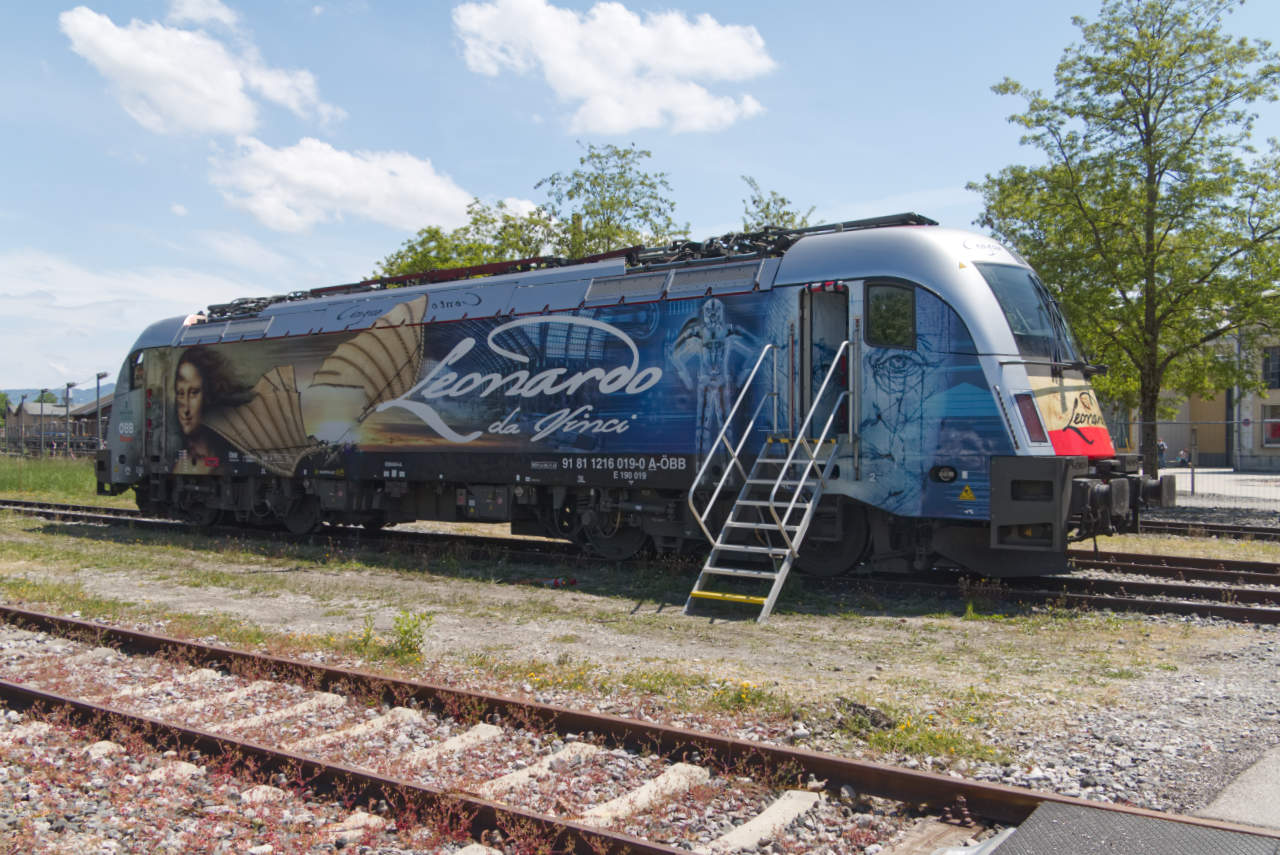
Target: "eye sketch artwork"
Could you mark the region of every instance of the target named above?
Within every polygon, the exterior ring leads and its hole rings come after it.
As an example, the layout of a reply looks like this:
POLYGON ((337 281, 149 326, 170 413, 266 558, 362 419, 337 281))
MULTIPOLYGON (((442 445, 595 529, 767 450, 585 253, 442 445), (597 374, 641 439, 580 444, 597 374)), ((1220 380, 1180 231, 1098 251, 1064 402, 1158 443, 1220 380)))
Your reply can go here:
POLYGON ((875 349, 867 354, 864 364, 874 392, 869 396, 859 428, 863 439, 863 458, 869 480, 877 482, 882 492, 878 500, 890 510, 908 510, 919 500, 922 485, 910 470, 918 467, 917 460, 926 444, 924 410, 934 389, 927 388, 926 379, 939 363, 933 356, 926 336, 918 336, 916 350, 875 349))

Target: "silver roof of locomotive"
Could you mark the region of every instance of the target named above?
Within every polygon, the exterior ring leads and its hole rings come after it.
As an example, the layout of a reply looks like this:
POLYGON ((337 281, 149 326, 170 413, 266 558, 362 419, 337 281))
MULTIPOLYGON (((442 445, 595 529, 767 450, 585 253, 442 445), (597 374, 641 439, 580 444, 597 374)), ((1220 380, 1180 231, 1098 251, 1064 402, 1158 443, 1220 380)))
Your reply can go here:
POLYGON ((779 286, 823 281, 880 278, 902 279, 928 289, 952 306, 966 323, 980 353, 1018 354, 1017 346, 998 301, 975 264, 986 263, 1009 265, 1030 269, 1026 262, 992 238, 968 231, 928 226, 905 226, 809 236, 802 239, 785 254, 773 284, 779 286))
MULTIPOLYGON (((972 262, 984 261, 1026 267, 1025 263, 992 239, 970 232, 927 225, 908 225, 804 235, 779 258, 764 258, 751 262, 735 258, 627 270, 620 259, 425 285, 325 295, 268 305, 251 316, 209 322, 191 315, 154 322, 139 337, 134 348, 225 342, 244 339, 338 332, 363 328, 394 305, 425 293, 431 301, 423 320, 427 323, 498 315, 566 311, 592 304, 592 292, 601 283, 652 277, 652 270, 668 270, 674 276, 705 276, 723 268, 754 269, 755 287, 765 290, 776 286, 877 277, 900 278, 929 289, 954 307, 964 319, 981 351, 1016 353, 1016 346, 994 295, 972 262)), ((707 289, 678 294, 661 290, 653 298, 697 297, 705 293, 747 290, 739 272, 707 289)))

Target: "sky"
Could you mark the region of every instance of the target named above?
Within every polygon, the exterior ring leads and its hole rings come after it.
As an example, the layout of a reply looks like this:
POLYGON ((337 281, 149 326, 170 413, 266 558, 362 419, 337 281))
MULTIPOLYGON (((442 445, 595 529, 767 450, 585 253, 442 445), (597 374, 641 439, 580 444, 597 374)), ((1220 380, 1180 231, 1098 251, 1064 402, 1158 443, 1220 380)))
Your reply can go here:
MULTIPOLYGON (((747 176, 788 197, 816 223, 916 210, 952 227, 972 228, 981 200, 964 186, 1011 164, 1040 162, 1007 119, 1022 102, 990 91, 1004 76, 1049 91, 1061 51, 1079 37, 1071 16, 1096 17, 1100 0, 992 0, 980 5, 953 2, 698 0, 579 2, 575 0, 285 0, 253 4, 228 0, 89 0, 88 4, 14 3, 0 17, 0 389, 91 384, 100 370, 114 378, 138 333, 153 321, 235 299, 359 281, 422 226, 460 226, 471 198, 523 207, 546 201, 539 179, 575 168, 587 145, 635 145, 653 153, 645 168, 668 175, 677 215, 696 239, 740 229, 747 176)), ((1254 0, 1225 19, 1226 32, 1280 44, 1280 2, 1254 0)), ((1258 137, 1280 136, 1280 104, 1260 107, 1258 137)))

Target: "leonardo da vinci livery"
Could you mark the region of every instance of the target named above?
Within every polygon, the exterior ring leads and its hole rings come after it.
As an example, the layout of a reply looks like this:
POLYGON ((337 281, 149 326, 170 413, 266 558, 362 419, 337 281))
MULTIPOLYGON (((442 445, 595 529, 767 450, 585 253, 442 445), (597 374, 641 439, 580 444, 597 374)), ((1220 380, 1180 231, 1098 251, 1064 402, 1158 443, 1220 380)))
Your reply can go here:
POLYGON ((1023 261, 994 241, 909 214, 795 230, 773 230, 574 261, 540 258, 243 300, 150 325, 125 360, 116 389, 108 446, 96 461, 101 492, 135 490, 140 506, 205 525, 219 519, 305 531, 323 523, 379 526, 417 519, 506 521, 514 531, 567 538, 600 555, 623 558, 645 547, 680 551, 736 517, 744 472, 777 449, 822 446, 821 464, 793 477, 812 512, 779 536, 810 572, 841 572, 855 568, 961 567, 988 575, 1030 575, 1063 570, 1068 541, 1135 526, 1141 507, 1171 502, 1171 484, 1141 475, 1134 456, 1116 453, 1088 378, 1092 375, 1049 291, 1023 261))

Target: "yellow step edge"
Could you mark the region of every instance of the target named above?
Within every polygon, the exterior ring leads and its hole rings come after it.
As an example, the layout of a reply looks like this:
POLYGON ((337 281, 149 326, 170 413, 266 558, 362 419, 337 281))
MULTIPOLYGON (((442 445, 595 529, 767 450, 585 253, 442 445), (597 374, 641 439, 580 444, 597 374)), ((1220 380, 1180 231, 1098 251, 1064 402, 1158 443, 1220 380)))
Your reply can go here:
POLYGON ((691 597, 759 605, 763 605, 766 601, 765 597, 707 591, 694 591, 690 593, 691 597))

